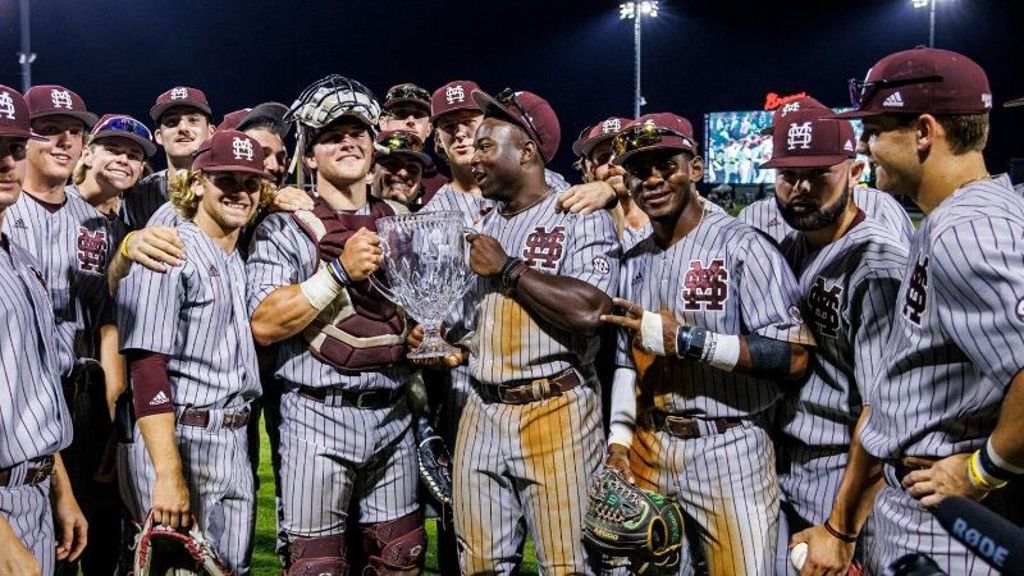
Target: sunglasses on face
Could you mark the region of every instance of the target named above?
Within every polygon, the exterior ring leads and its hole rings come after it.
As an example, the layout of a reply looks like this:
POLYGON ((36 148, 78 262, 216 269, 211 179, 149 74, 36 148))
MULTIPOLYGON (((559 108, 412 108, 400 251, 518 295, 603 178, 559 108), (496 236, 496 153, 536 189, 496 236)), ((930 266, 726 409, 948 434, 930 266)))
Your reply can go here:
POLYGON ((526 111, 519 103, 516 96, 516 92, 510 88, 506 88, 496 96, 496 100, 504 106, 513 106, 519 113, 523 121, 525 121, 532 136, 536 138, 538 144, 543 144, 543 139, 533 122, 530 116, 526 111))
POLYGON ((414 86, 400 86, 392 89, 386 96, 386 100, 405 99, 413 99, 430 102, 431 94, 424 89, 414 86))
POLYGON ((896 79, 880 79, 872 81, 863 81, 852 78, 848 80, 849 91, 851 103, 855 108, 859 109, 865 105, 879 90, 919 84, 939 82, 943 81, 943 76, 939 75, 928 75, 926 76, 920 76, 896 79))
POLYGON ((118 116, 107 119, 102 122, 95 125, 92 131, 93 134, 105 131, 119 132, 127 134, 133 134, 149 141, 153 140, 152 134, 148 128, 140 122, 131 118, 118 116))
POLYGON ((616 156, 623 156, 627 154, 662 142, 663 137, 670 136, 680 138, 689 143, 693 143, 689 137, 669 129, 661 128, 650 122, 631 127, 617 134, 612 141, 612 148, 616 156))
POLYGON ((422 141, 414 137, 411 133, 399 131, 391 134, 386 138, 382 140, 379 144, 392 151, 401 149, 418 152, 422 151, 423 146, 422 141))

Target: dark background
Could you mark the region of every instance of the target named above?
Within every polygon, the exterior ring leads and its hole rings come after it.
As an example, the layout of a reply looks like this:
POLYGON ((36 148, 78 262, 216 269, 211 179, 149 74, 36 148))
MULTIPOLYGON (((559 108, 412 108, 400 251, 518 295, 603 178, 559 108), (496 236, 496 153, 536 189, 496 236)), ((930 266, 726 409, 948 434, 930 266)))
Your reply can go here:
MULTIPOLYGON (((32 5, 32 48, 39 56, 33 67, 34 84, 60 83, 80 93, 94 113, 125 112, 148 121, 148 110, 157 94, 179 83, 205 89, 218 121, 223 113, 270 99, 290 103, 306 84, 331 72, 361 80, 381 97, 390 85, 408 80, 432 89, 452 79, 471 79, 493 92, 508 86, 535 91, 551 101, 563 123, 562 145, 553 167, 568 175, 572 159, 569 144, 583 126, 610 115, 632 115, 633 68, 632 24, 619 20, 617 1, 566 2, 529 0, 493 2, 394 0, 361 1, 345 0, 33 0, 32 5)), ((760 109, 769 90, 782 94, 806 91, 831 106, 848 106, 847 77, 862 78, 870 66, 885 54, 928 42, 928 10, 912 8, 910 0, 780 2, 776 4, 697 0, 662 0, 660 18, 644 20, 643 83, 648 111, 670 110, 690 117, 702 142, 704 112, 760 109)), ((938 0, 936 46, 959 51, 978 61, 988 71, 996 104, 987 158, 991 171, 1004 171, 1010 157, 1024 157, 1024 109, 1001 110, 1002 101, 1024 96, 1023 1, 938 0)), ((0 82, 20 89, 18 0, 0 0, 0 82)))

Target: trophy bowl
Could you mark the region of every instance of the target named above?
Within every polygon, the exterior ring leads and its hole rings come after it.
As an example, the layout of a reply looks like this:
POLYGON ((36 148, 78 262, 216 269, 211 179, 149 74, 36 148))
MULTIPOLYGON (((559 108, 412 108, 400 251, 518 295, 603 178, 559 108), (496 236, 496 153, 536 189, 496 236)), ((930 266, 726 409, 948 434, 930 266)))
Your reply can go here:
POLYGON ((440 333, 442 321, 452 305, 459 301, 476 279, 466 261, 463 215, 456 211, 441 211, 427 213, 398 215, 380 218, 376 222, 377 232, 380 238, 383 257, 380 267, 387 281, 386 286, 372 274, 369 279, 385 297, 406 310, 407 314, 423 325, 424 337, 421 346, 406 356, 411 359, 442 357, 455 353, 457 349, 445 342, 440 333))

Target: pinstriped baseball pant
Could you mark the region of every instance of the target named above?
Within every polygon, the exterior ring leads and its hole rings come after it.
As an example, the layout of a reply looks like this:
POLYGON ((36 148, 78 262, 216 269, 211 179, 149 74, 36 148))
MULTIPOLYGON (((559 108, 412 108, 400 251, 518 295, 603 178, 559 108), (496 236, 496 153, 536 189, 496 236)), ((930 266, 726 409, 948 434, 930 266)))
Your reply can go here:
POLYGON ((463 574, 511 574, 519 564, 524 536, 527 531, 535 543, 539 572, 545 575, 594 574, 595 570, 582 542, 582 521, 586 510, 588 482, 600 465, 604 447, 604 435, 601 425, 600 394, 595 380, 552 398, 523 405, 485 403, 475 391, 470 393, 460 421, 454 458, 454 517, 463 574))
POLYGON ((694 574, 696 560, 691 548, 694 544, 703 556, 710 574, 717 576, 745 574, 752 575, 771 574, 774 568, 779 508, 779 486, 775 468, 774 448, 765 430, 754 423, 746 422, 725 432, 685 440, 641 426, 637 428, 630 454, 631 465, 638 486, 676 498, 689 518, 687 536, 690 544, 684 547, 679 574, 694 574))
MULTIPOLYGON (((22 543, 38 560, 42 569, 41 574, 47 575, 52 574, 55 566, 55 538, 51 505, 49 497, 50 487, 50 479, 34 486, 23 485, 22 482, 27 464, 20 464, 12 470, 11 481, 7 487, 0 487, 0 514, 11 526, 15 534, 22 543)), ((0 554, 7 554, 3 550, 0 554)))

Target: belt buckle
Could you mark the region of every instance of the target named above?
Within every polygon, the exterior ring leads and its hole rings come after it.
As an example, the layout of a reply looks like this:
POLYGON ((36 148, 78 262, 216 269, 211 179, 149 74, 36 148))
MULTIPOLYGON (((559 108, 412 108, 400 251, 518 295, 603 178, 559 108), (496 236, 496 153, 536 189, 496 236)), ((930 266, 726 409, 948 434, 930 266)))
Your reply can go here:
POLYGON ((357 397, 355 404, 356 408, 361 409, 368 409, 367 403, 371 400, 363 400, 366 399, 372 399, 377 395, 378 391, 365 391, 360 393, 357 397))
POLYGON ((552 388, 552 380, 548 378, 539 378, 531 380, 529 387, 530 392, 533 397, 534 401, 539 401, 562 394, 561 392, 552 388))
POLYGON ((26 479, 25 484, 32 485, 38 485, 44 481, 53 474, 54 463, 54 459, 48 458, 38 467, 34 470, 32 475, 26 479))

